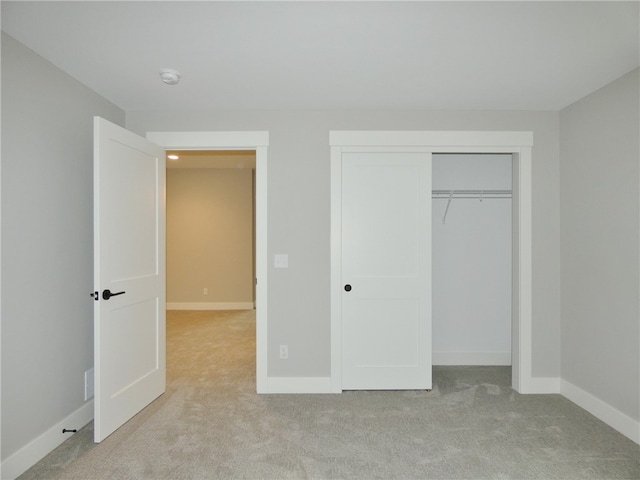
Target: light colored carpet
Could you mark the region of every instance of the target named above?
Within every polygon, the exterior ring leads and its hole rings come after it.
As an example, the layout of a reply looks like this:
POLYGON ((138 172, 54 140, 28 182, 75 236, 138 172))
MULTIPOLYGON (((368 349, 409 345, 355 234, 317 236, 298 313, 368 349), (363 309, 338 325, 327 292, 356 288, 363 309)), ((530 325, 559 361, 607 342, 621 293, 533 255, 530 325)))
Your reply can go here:
POLYGON ((255 390, 255 320, 253 312, 171 312, 167 320, 168 384, 166 393, 99 445, 92 444, 92 422, 23 475, 20 479, 357 479, 620 479, 640 479, 640 447, 559 395, 519 395, 510 388, 510 367, 434 367, 434 391, 346 392, 340 395, 256 395, 255 390))

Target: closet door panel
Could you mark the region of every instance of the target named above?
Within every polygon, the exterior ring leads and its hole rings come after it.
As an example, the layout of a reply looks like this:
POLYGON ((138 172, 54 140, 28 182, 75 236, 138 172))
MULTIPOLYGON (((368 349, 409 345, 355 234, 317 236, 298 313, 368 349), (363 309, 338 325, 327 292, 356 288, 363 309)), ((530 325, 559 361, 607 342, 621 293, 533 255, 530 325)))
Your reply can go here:
POLYGON ((427 153, 342 153, 342 360, 342 389, 431 389, 430 326, 430 294, 431 156, 427 153))

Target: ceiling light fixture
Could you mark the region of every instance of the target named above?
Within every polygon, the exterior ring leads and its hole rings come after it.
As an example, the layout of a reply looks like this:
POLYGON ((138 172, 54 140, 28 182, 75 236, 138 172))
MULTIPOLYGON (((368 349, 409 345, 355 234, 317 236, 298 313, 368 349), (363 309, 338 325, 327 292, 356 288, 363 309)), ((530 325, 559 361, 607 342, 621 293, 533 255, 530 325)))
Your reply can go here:
POLYGON ((168 157, 168 159, 173 160, 178 160, 179 158, 179 156, 175 154, 169 154, 168 157))
POLYGON ((162 69, 160 72, 160 77, 163 82, 168 85, 175 85, 179 83, 181 76, 179 72, 173 69, 162 69))

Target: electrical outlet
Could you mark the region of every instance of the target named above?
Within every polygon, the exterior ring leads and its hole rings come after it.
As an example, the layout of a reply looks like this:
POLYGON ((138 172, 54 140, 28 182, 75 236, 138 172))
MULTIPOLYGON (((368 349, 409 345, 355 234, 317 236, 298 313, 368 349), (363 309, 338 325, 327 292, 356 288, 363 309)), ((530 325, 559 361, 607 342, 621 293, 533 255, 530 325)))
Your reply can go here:
POLYGON ((94 367, 84 372, 84 401, 91 399, 94 395, 94 367))
POLYGON ((280 345, 280 359, 288 359, 288 346, 286 345, 280 345))
POLYGON ((204 288, 203 291, 203 295, 208 295, 209 291, 208 292, 208 288, 204 288))

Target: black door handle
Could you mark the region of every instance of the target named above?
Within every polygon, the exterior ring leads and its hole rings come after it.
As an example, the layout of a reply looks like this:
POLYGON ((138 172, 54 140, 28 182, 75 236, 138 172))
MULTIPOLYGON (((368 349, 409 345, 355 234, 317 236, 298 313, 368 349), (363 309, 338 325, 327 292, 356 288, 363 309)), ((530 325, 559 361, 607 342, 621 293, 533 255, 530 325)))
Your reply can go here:
POLYGON ((350 284, 347 284, 344 286, 344 290, 348 292, 351 291, 352 287, 350 284))
POLYGON ((111 297, 121 295, 127 293, 124 291, 113 293, 108 289, 105 289, 102 293, 102 298, 105 300, 109 300, 111 297))

